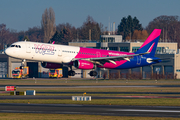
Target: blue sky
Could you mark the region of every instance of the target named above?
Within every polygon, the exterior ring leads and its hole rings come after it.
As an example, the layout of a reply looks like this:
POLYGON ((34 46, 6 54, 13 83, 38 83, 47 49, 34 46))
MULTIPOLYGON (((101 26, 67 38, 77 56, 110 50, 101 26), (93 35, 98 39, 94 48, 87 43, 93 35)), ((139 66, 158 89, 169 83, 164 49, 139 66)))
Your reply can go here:
POLYGON ((123 17, 130 15, 134 18, 136 16, 139 20, 143 27, 146 27, 150 21, 157 17, 161 15, 175 15, 180 16, 180 0, 0 0, 0 24, 4 23, 8 26, 6 27, 12 29, 19 31, 23 30, 27 30, 35 26, 41 26, 41 18, 43 13, 46 8, 52 7, 55 13, 56 25, 67 22, 76 27, 80 27, 86 19, 88 15, 92 16, 95 21, 99 23, 101 22, 104 26, 104 27, 108 27, 109 22, 111 23, 115 22, 116 26, 116 30, 120 22, 123 17))

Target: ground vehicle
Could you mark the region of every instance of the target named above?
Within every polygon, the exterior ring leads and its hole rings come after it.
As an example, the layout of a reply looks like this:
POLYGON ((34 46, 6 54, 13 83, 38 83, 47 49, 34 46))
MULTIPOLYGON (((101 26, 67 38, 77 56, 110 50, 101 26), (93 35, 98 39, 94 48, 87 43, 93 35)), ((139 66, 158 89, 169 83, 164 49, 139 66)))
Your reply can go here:
POLYGON ((20 67, 16 67, 12 72, 13 79, 14 78, 27 78, 29 74, 29 67, 23 67, 21 70, 20 67))
POLYGON ((49 78, 61 78, 63 76, 62 73, 62 68, 58 69, 50 69, 49 74, 49 78))

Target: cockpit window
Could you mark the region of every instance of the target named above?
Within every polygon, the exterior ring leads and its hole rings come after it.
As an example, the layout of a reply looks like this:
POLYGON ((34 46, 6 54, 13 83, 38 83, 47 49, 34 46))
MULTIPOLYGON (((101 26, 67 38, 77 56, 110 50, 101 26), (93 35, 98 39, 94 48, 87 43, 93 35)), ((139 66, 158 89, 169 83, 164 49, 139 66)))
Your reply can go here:
POLYGON ((11 45, 11 47, 21 48, 21 46, 19 45, 11 45))

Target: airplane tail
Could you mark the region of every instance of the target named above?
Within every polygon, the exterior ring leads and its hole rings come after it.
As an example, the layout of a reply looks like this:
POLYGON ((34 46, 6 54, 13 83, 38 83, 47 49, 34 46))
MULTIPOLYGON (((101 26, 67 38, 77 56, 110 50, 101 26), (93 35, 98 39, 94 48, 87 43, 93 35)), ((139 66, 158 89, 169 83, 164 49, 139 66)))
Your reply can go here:
POLYGON ((149 54, 146 54, 153 57, 155 54, 158 42, 160 37, 161 29, 154 29, 152 33, 150 35, 142 45, 139 49, 139 50, 135 52, 136 54, 140 53, 144 53, 149 52, 149 54))

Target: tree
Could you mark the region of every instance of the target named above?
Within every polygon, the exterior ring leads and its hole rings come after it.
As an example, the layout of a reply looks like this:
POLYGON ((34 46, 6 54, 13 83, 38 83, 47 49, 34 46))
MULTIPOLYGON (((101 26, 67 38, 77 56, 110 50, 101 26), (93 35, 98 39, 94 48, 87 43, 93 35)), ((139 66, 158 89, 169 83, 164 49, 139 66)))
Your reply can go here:
POLYGON ((146 26, 146 31, 147 29, 148 33, 150 33, 155 29, 161 29, 162 31, 160 38, 164 41, 177 41, 177 36, 176 36, 177 34, 175 33, 180 32, 179 30, 180 24, 178 20, 179 17, 177 16, 171 16, 161 15, 163 16, 159 16, 155 18, 150 22, 149 23, 147 27, 146 26))
POLYGON ((59 44, 63 42, 61 40, 62 36, 61 38, 61 33, 58 31, 57 30, 49 42, 50 43, 52 43, 54 40, 56 44, 59 44))
POLYGON ((43 32, 41 28, 39 27, 32 27, 34 28, 29 28, 28 31, 27 31, 24 33, 27 37, 28 35, 29 40, 36 42, 43 42, 44 41, 43 38, 43 32))
POLYGON ((99 23, 95 22, 93 18, 90 16, 88 16, 86 20, 83 24, 79 30, 80 32, 79 31, 80 35, 79 38, 81 39, 90 40, 88 39, 95 40, 99 40, 100 38, 101 33, 102 35, 101 31, 102 27, 101 29, 99 23))
POLYGON ((124 16, 121 20, 120 25, 118 25, 118 32, 117 32, 120 36, 120 33, 123 37, 123 40, 125 40, 128 34, 127 26, 126 23, 127 25, 126 18, 124 16))
POLYGON ((67 46, 68 42, 69 42, 73 39, 72 36, 71 32, 69 28, 64 27, 64 28, 60 30, 62 31, 56 31, 56 32, 50 41, 50 42, 55 41, 55 43, 60 44, 66 44, 67 46))
POLYGON ((4 49, 4 45, 6 44, 9 45, 16 41, 17 41, 17 39, 16 35, 14 31, 10 31, 10 30, 6 28, 6 24, 0 24, 0 49, 4 49))
POLYGON ((123 36, 123 40, 126 41, 126 37, 127 38, 131 39, 133 35, 135 29, 136 30, 143 30, 142 26, 143 25, 139 24, 139 20, 135 17, 132 19, 133 18, 129 15, 126 19, 124 16, 121 20, 120 24, 118 26, 118 30, 117 34, 122 35, 123 36))
POLYGON ((78 33, 76 28, 70 24, 68 23, 64 24, 58 24, 56 28, 57 31, 60 31, 64 29, 64 28, 68 30, 69 32, 70 33, 68 38, 67 41, 69 41, 69 42, 75 39, 77 39, 78 36, 77 35, 78 33))
POLYGON ((50 7, 48 10, 47 7, 42 16, 42 21, 41 22, 42 28, 44 32, 44 42, 48 42, 52 37, 54 34, 56 30, 55 19, 55 15, 54 10, 50 7))
POLYGON ((139 21, 135 16, 133 19, 133 31, 136 30, 141 30, 142 31, 143 30, 142 26, 139 22, 139 21))
POLYGON ((130 36, 130 40, 131 38, 131 37, 133 33, 134 29, 133 30, 134 27, 133 20, 131 16, 129 15, 127 18, 126 22, 128 35, 130 36))
POLYGON ((132 38, 134 40, 142 40, 140 41, 145 40, 149 37, 147 36, 149 36, 146 30, 141 30, 143 31, 139 30, 134 30, 134 32, 132 38))
POLYGON ((4 46, 5 38, 7 33, 6 26, 5 24, 1 24, 0 27, 0 39, 1 43, 0 41, 1 45, 1 50, 3 48, 4 50, 4 46))
POLYGON ((29 40, 28 36, 25 36, 24 39, 24 41, 29 41, 29 40))

